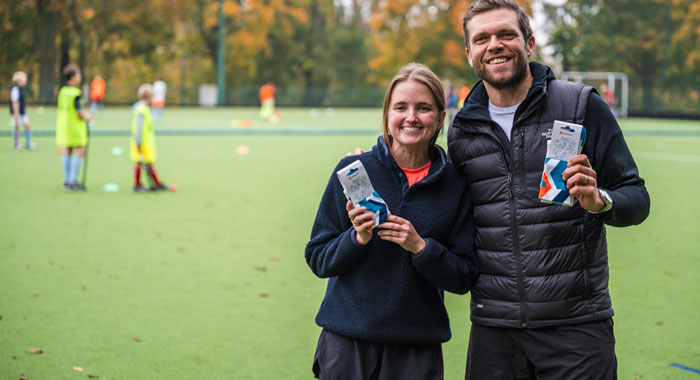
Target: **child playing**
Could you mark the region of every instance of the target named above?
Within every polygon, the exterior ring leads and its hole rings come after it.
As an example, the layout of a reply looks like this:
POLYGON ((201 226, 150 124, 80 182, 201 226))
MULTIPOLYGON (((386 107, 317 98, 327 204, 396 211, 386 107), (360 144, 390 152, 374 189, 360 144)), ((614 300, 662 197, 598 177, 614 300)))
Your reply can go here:
POLYGON ((27 81, 27 74, 19 70, 18 72, 14 73, 12 78, 14 85, 11 90, 10 95, 10 112, 12 116, 11 123, 14 128, 14 148, 17 150, 21 150, 21 146, 19 143, 19 130, 20 126, 24 126, 25 132, 25 145, 28 150, 34 150, 35 148, 31 141, 30 124, 29 118, 25 111, 26 107, 25 88, 27 81))
POLYGON ((153 96, 153 86, 150 84, 143 84, 138 88, 137 95, 140 100, 133 105, 132 110, 131 135, 130 144, 131 154, 131 158, 135 163, 135 183, 133 191, 137 193, 146 192, 147 190, 141 183, 141 168, 144 167, 146 171, 146 176, 150 177, 151 185, 148 190, 153 191, 167 190, 167 187, 161 182, 156 173, 153 164, 156 158, 155 137, 152 120, 151 109, 151 104, 153 96))
POLYGON ((56 143, 62 153, 63 182, 63 191, 85 191, 85 185, 77 182, 79 172, 82 165, 87 143, 87 121, 92 121, 92 115, 88 112, 82 110, 81 101, 81 73, 78 65, 70 64, 64 68, 63 73, 66 85, 61 88, 58 94, 56 132, 56 143))

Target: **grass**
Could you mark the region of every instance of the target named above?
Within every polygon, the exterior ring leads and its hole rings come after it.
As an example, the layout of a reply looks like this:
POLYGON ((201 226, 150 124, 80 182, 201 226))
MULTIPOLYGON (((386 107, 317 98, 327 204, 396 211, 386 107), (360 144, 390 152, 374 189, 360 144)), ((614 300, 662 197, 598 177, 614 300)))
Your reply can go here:
MULTIPOLYGON (((334 165, 349 149, 373 145, 379 130, 380 110, 334 110, 332 117, 322 108, 314 118, 307 109, 285 109, 280 125, 257 121, 255 109, 167 109, 159 129, 232 129, 231 120, 252 120, 252 129, 357 129, 361 135, 300 136, 296 135, 158 136, 158 171, 167 184, 177 183, 178 193, 131 194, 132 168, 127 156, 112 156, 112 147, 128 148, 127 137, 94 137, 91 141, 87 194, 61 192, 60 162, 51 137, 36 137, 37 152, 14 152, 7 134, 0 138, 0 307, 0 379, 12 379, 81 379, 92 375, 104 379, 311 379, 311 361, 319 331, 313 319, 324 294, 325 281, 315 277, 304 263, 303 252, 320 197, 334 165), (112 181, 121 192, 104 193, 101 186, 112 181), (249 155, 235 154, 239 144, 250 147, 249 155), (42 348, 44 354, 26 354, 29 348, 42 348)), ((699 375, 669 366, 672 362, 700 369, 698 316, 700 312, 700 285, 696 268, 700 267, 700 204, 692 190, 698 186, 699 136, 634 136, 634 130, 700 130, 698 122, 630 119, 621 123, 652 198, 652 214, 644 224, 630 228, 608 228, 611 278, 620 379, 697 379, 699 375)), ((463 379, 468 333, 468 296, 446 296, 454 338, 444 346, 446 379, 463 379)), ((128 108, 109 109, 99 117, 94 129, 129 129, 128 108)), ((54 109, 31 109, 30 115, 35 132, 53 130, 54 109)))

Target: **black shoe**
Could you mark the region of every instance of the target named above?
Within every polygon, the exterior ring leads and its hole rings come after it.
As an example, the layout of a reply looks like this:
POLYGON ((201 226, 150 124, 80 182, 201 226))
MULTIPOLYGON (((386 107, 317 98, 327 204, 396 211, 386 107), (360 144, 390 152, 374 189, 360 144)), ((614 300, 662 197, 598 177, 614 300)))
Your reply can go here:
POLYGON ((71 185, 69 184, 64 182, 64 183, 62 188, 64 192, 67 191, 71 191, 71 185))
POLYGON ((75 183, 70 185, 70 190, 73 191, 86 191, 86 187, 83 185, 79 183, 75 183))
POLYGON ((160 185, 153 186, 149 188, 149 190, 154 192, 159 191, 167 191, 168 189, 164 184, 160 184, 160 185))
POLYGON ((133 192, 136 193, 144 193, 148 191, 147 189, 140 185, 133 187, 133 192))

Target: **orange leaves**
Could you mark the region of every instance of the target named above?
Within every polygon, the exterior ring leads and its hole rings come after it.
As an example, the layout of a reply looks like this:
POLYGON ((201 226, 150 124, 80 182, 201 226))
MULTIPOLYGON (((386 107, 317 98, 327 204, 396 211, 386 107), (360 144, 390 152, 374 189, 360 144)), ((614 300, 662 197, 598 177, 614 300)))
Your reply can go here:
POLYGON ((223 13, 228 17, 237 18, 238 16, 239 18, 242 13, 242 9, 239 3, 235 1, 229 0, 228 0, 224 2, 223 13))
POLYGON ((444 43, 443 49, 443 58, 447 63, 451 65, 456 66, 465 65, 466 59, 465 46, 453 40, 449 40, 444 43))

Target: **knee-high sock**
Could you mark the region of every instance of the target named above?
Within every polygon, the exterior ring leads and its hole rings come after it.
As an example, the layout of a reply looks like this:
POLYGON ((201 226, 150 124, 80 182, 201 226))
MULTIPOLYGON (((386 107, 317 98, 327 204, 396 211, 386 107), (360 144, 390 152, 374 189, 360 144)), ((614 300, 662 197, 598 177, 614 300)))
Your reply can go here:
POLYGON ((70 167, 70 175, 68 183, 73 184, 77 183, 77 181, 81 166, 83 161, 83 157, 81 157, 76 154, 75 153, 72 157, 70 167))
POLYGON ((147 164, 147 171, 148 173, 151 177, 156 187, 161 185, 161 183, 158 177, 152 164, 147 164))
POLYGON ((70 175, 71 159, 71 155, 66 152, 64 152, 62 156, 62 161, 61 161, 63 172, 64 183, 69 184, 71 183, 69 182, 68 182, 70 175))
POLYGON ((141 185, 141 165, 140 163, 136 163, 134 171, 135 179, 135 185, 136 187, 141 185))
POLYGON ((31 144, 31 136, 30 129, 26 128, 25 131, 25 143, 27 148, 30 148, 31 144))

